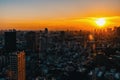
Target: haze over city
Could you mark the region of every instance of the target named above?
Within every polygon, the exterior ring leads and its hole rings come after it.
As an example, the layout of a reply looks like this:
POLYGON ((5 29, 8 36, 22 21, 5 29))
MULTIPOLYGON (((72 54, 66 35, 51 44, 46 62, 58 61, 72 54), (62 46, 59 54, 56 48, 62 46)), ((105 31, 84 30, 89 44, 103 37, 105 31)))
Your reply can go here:
POLYGON ((108 27, 119 26, 120 24, 120 10, 119 3, 120 5, 120 0, 0 0, 0 29, 12 29, 14 28, 18 30, 38 30, 47 27, 51 30, 65 30, 69 29, 74 30, 84 29, 88 30, 97 28, 98 25, 96 25, 95 21, 100 18, 104 18, 106 23, 105 23, 104 27, 108 27))

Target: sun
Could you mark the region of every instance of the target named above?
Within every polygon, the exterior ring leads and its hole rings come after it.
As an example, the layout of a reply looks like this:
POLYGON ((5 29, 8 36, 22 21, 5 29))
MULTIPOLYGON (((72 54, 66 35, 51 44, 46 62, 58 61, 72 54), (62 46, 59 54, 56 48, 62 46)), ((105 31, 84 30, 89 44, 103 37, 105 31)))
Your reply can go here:
POLYGON ((99 27, 103 27, 106 23, 106 22, 105 18, 99 18, 95 20, 95 22, 99 27))

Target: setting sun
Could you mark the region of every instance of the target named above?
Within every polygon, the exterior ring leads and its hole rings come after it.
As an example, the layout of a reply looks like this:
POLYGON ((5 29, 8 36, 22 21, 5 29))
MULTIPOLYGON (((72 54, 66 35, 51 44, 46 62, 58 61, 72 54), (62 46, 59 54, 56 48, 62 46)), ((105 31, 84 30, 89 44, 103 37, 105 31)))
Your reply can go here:
POLYGON ((106 24, 106 20, 103 18, 98 18, 95 22, 99 27, 100 25, 100 27, 105 25, 106 24))

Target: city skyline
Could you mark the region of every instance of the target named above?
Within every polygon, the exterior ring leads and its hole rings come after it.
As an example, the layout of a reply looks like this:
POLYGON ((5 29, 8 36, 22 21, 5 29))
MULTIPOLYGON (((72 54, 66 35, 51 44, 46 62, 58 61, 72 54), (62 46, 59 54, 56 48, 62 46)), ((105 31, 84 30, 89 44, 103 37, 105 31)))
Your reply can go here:
POLYGON ((0 80, 120 80, 120 9, 119 4, 120 6, 120 0, 0 0, 0 80))
POLYGON ((0 0, 0 12, 1 10, 0 17, 0 25, 1 29, 9 29, 13 28, 23 30, 33 30, 44 29, 42 28, 47 27, 51 30, 59 30, 70 29, 74 30, 81 29, 85 29, 89 30, 95 28, 96 28, 95 20, 102 17, 106 19, 106 27, 111 26, 109 27, 115 26, 119 26, 120 24, 119 4, 120 1, 118 0, 96 0, 74 0, 19 0, 21 1, 15 0, 0 0))

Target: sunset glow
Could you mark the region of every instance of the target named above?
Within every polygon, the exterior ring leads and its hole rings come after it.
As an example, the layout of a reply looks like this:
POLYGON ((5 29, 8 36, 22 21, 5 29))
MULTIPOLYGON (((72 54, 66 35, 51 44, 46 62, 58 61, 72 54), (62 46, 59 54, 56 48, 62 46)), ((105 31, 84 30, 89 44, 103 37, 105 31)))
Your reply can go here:
POLYGON ((97 26, 101 27, 105 25, 112 27, 117 25, 118 27, 120 24, 120 8, 119 6, 120 0, 83 0, 85 1, 81 0, 0 0, 0 25, 1 29, 6 29, 13 28, 23 30, 28 30, 32 29, 36 30, 41 29, 45 27, 47 27, 52 30, 58 29, 77 29, 75 30, 82 29, 88 29, 86 30, 93 29, 97 26), (108 19, 110 23, 108 25, 108 19), (105 19, 101 18, 104 17, 105 19), (107 22, 106 20, 107 18, 107 22))
POLYGON ((103 18, 99 18, 95 21, 96 23, 99 27, 103 27, 106 23, 106 20, 103 18))

